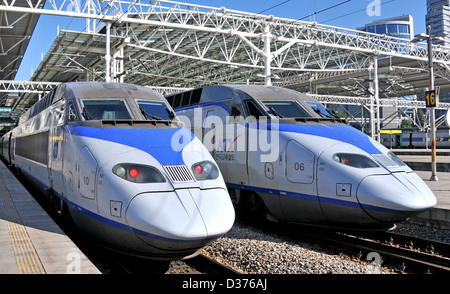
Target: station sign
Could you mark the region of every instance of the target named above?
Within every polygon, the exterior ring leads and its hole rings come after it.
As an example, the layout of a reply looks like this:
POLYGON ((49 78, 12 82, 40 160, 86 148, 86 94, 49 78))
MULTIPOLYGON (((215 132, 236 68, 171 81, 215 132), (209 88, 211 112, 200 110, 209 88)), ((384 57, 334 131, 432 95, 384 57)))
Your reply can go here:
POLYGON ((433 108, 437 106, 438 99, 438 95, 435 89, 431 91, 426 91, 425 93, 425 97, 426 107, 429 108, 433 108))

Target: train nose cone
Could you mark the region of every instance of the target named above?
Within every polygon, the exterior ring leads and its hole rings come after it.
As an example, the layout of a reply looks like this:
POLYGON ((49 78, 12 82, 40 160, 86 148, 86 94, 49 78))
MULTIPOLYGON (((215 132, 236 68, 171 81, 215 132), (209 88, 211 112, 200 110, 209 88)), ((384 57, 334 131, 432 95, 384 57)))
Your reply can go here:
MULTIPOLYGON (((127 208, 125 217, 130 229, 142 240, 153 247, 162 248, 168 248, 172 250, 183 250, 203 247, 214 239, 219 235, 225 234, 231 227, 234 221, 234 209, 232 215, 230 215, 229 207, 219 206, 218 199, 224 197, 220 192, 226 193, 225 189, 214 189, 203 191, 199 189, 178 189, 174 192, 156 193, 143 193, 134 197, 127 208)), ((231 201, 229 201, 232 210, 231 201)))
POLYGON ((135 196, 129 205, 126 211, 126 221, 133 232, 142 240, 152 246, 157 248, 184 249, 195 246, 192 241, 207 238, 207 230, 195 204, 186 189, 175 192, 157 193, 143 193, 135 196))
POLYGON ((402 172, 389 175, 375 175, 364 178, 360 184, 357 191, 357 199, 364 211, 373 218, 382 222, 395 222, 402 221, 423 211, 434 206, 436 202, 435 196, 425 183, 414 173, 406 173, 402 172))

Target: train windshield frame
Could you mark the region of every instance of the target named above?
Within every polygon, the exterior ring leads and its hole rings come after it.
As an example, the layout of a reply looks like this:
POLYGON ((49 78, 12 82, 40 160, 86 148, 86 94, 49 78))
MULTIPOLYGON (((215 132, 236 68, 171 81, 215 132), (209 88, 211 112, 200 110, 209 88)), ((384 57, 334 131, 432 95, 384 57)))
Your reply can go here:
POLYGON ((269 109, 269 111, 272 115, 277 116, 281 118, 312 118, 311 114, 295 100, 266 100, 261 102, 269 109))
POLYGON ((136 99, 136 101, 141 111, 141 112, 146 119, 165 120, 173 120, 175 116, 173 112, 168 106, 165 102, 148 100, 136 99))
POLYGON ((119 99, 81 99, 82 107, 82 115, 85 120, 131 120, 132 118, 131 114, 125 102, 125 99, 119 99))

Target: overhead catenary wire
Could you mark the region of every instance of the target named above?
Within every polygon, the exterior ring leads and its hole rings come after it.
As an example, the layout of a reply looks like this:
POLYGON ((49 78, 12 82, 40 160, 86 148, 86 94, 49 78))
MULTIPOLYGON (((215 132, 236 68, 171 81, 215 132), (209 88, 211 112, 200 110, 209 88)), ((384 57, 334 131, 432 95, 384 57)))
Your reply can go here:
POLYGON ((337 4, 333 5, 321 10, 316 12, 315 10, 313 13, 312 13, 302 18, 296 20, 302 20, 306 18, 308 18, 312 16, 314 16, 318 14, 326 11, 339 6, 351 1, 352 0, 348 0, 341 2, 337 4))
POLYGON ((260 12, 257 13, 260 14, 261 14, 272 9, 280 6, 291 1, 292 0, 288 0, 284 1, 278 4, 264 10, 260 12))
MULTIPOLYGON (((367 11, 367 8, 364 8, 362 9, 345 14, 331 19, 325 21, 321 21, 321 23, 325 23, 338 19, 351 15, 364 11, 367 11)), ((388 0, 390 1, 386 1, 379 4, 381 6, 395 1, 397 0, 388 0)))

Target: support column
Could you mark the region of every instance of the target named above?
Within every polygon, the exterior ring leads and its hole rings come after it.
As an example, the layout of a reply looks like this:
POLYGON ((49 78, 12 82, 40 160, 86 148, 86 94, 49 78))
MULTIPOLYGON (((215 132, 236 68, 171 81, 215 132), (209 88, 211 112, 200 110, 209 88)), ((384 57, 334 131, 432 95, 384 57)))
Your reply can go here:
MULTIPOLYGON (((435 110, 435 106, 428 109, 430 110, 431 128, 432 139, 431 146, 431 164, 432 174, 430 180, 433 181, 438 181, 437 172, 437 166, 436 143, 436 137, 435 110)), ((427 26, 427 30, 428 38, 427 42, 428 56, 429 83, 430 87, 429 90, 431 91, 435 90, 434 71, 433 60, 432 45, 431 26, 427 26)), ((438 99, 438 95, 436 95, 434 99, 438 99)))
POLYGON ((124 48, 121 48, 120 51, 120 59, 119 63, 120 77, 119 82, 122 83, 124 82, 124 48))
POLYGON ((107 21, 106 26, 106 45, 105 64, 105 80, 106 82, 110 82, 111 75, 110 71, 111 63, 110 44, 111 23, 107 21))
POLYGON ((369 112, 370 134, 371 138, 375 140, 375 116, 374 103, 375 97, 374 92, 375 94, 374 88, 374 84, 373 79, 374 81, 373 75, 373 71, 374 65, 372 61, 369 70, 370 90, 371 95, 369 112))
POLYGON ((380 119, 381 121, 380 114, 379 92, 378 81, 378 61, 376 56, 374 56, 373 60, 370 67, 369 72, 371 98, 370 107, 369 112, 370 110, 370 135, 372 139, 376 139, 380 143, 380 119))
POLYGON ((272 85, 271 74, 271 63, 273 58, 270 50, 271 44, 271 40, 272 36, 270 32, 270 25, 266 24, 264 32, 264 54, 263 56, 264 60, 264 72, 265 84, 266 86, 270 86, 272 85))
POLYGON ((379 142, 381 141, 380 134, 381 129, 380 124, 381 119, 380 114, 379 92, 378 79, 378 72, 377 74, 378 68, 378 61, 376 55, 374 58, 374 72, 373 76, 374 82, 373 81, 374 93, 374 97, 376 104, 376 133, 377 141, 379 142))

